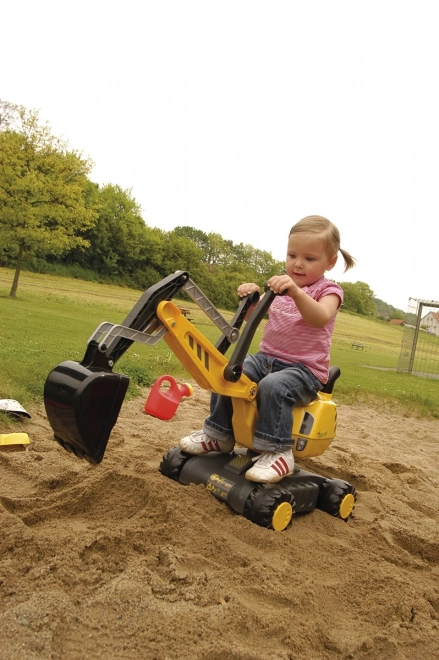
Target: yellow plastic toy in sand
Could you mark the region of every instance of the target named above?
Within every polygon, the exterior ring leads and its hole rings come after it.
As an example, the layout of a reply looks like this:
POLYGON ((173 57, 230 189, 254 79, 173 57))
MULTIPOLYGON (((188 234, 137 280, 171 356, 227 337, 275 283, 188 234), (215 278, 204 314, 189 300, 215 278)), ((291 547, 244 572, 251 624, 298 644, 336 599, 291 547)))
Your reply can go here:
POLYGON ((28 445, 30 442, 29 437, 27 433, 11 433, 9 434, 0 434, 0 445, 13 445, 17 444, 28 445))

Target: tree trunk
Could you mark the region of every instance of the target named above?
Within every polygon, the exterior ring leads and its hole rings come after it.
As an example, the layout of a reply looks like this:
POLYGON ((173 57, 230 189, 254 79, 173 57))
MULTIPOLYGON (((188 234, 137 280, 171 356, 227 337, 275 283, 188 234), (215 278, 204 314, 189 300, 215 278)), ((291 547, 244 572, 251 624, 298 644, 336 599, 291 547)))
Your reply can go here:
POLYGON ((16 268, 15 270, 13 282, 9 297, 16 298, 16 294, 18 286, 18 282, 21 269, 22 260, 24 251, 23 245, 20 245, 18 255, 16 268))

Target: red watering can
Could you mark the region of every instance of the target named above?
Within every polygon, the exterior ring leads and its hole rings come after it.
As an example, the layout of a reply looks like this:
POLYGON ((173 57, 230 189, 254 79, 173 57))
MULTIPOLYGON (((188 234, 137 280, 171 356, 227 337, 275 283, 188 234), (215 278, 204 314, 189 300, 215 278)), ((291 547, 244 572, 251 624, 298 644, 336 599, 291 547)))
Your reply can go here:
POLYGON ((162 420, 170 420, 174 415, 182 398, 191 396, 193 389, 187 382, 179 386, 173 377, 169 375, 163 375, 156 380, 145 403, 144 410, 145 413, 162 420), (167 383, 169 387, 162 387, 163 383, 167 383))

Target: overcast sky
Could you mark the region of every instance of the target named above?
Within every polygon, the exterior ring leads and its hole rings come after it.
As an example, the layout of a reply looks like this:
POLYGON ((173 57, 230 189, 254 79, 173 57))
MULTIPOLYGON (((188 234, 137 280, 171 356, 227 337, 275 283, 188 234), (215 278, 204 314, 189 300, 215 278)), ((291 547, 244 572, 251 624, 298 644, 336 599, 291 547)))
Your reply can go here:
POLYGON ((96 183, 114 183, 131 190, 148 225, 168 231, 179 225, 187 225, 271 252, 276 259, 284 259, 289 228, 304 215, 319 214, 329 217, 340 229, 343 247, 357 259, 357 267, 343 275, 342 257, 330 277, 339 281, 366 281, 379 299, 407 311, 409 297, 439 300, 438 267, 439 237, 439 49, 437 5, 434 1, 225 0, 83 1, 22 0, 2 7, 0 98, 39 111, 41 119, 50 123, 53 132, 95 162, 91 177, 96 183))

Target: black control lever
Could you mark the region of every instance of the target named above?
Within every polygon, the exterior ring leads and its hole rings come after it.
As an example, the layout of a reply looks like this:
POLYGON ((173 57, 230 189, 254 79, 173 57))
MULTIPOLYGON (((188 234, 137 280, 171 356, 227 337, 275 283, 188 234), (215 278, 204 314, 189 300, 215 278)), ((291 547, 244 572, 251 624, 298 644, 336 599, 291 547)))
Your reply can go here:
POLYGON ((233 382, 237 382, 242 374, 242 366, 249 349, 257 328, 265 315, 277 294, 265 286, 265 294, 260 300, 247 323, 239 339, 228 364, 224 370, 224 377, 226 381, 233 382))
MULTIPOLYGON (((250 307, 257 304, 260 298, 259 292, 255 291, 242 298, 238 308, 230 324, 233 328, 240 329, 250 307)), ((218 351, 224 355, 230 346, 231 342, 228 337, 222 335, 215 345, 218 351)))

